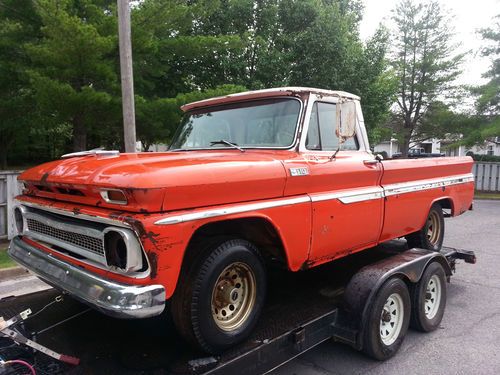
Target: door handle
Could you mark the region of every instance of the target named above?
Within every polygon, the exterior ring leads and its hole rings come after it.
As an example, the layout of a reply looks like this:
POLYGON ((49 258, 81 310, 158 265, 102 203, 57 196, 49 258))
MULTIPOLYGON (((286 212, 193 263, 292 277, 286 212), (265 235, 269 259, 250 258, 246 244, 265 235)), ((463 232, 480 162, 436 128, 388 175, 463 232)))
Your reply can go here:
POLYGON ((365 165, 372 166, 378 163, 379 161, 375 159, 371 159, 367 160, 363 160, 363 162, 365 165))

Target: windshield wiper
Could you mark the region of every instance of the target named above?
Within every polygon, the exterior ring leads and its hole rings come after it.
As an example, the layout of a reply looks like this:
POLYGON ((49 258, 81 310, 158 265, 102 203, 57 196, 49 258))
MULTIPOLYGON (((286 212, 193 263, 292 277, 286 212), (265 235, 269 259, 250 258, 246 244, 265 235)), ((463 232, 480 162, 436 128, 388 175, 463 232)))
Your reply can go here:
POLYGON ((237 149, 242 152, 245 152, 245 150, 237 145, 238 144, 222 139, 218 141, 211 141, 210 144, 211 146, 219 144, 224 144, 232 147, 237 149))

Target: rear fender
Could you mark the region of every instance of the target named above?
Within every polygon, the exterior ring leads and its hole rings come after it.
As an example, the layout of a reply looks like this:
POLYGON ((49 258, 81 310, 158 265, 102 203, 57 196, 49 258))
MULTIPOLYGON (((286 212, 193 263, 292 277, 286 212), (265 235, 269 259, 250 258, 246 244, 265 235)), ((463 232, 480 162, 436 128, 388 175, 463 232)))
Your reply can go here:
POLYGON ((446 259, 441 253, 432 251, 414 248, 387 258, 363 268, 352 277, 346 288, 344 295, 344 300, 346 304, 346 310, 350 317, 351 322, 356 326, 357 336, 354 346, 360 351, 362 348, 362 339, 368 316, 368 310, 376 295, 381 286, 390 278, 395 277, 400 278, 408 284, 417 283, 428 265, 433 262, 439 262, 443 267, 447 276, 451 276, 451 269, 446 259))

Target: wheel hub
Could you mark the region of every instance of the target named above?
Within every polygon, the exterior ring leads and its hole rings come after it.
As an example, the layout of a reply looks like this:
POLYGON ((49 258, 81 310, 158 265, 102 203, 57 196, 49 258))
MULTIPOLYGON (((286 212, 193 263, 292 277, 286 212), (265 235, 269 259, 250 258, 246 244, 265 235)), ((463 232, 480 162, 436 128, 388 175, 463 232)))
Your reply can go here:
POLYGON ((437 275, 433 275, 429 280, 427 285, 425 298, 424 309, 425 314, 428 319, 433 319, 439 310, 441 299, 441 281, 437 275))
POLYGON ((387 346, 393 344, 398 338, 402 328, 404 317, 404 304, 401 296, 397 293, 393 293, 387 299, 382 310, 380 320, 380 337, 382 342, 387 346))
POLYGON ((250 267, 243 263, 239 262, 230 265, 223 270, 216 281, 212 294, 212 316, 217 326, 223 330, 230 331, 240 327, 246 320, 254 307, 256 296, 256 286, 255 277, 250 267))
POLYGON ((434 246, 438 243, 441 233, 442 227, 441 229, 441 224, 438 213, 434 211, 431 211, 428 218, 427 229, 427 237, 429 242, 434 246))

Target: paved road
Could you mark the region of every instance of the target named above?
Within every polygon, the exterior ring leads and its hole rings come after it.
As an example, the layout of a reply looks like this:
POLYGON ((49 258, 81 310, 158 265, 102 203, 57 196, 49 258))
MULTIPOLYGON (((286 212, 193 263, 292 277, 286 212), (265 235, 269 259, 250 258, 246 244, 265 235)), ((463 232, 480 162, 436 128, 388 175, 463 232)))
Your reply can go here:
POLYGON ((0 281, 0 299, 11 296, 16 296, 39 291, 48 289, 50 286, 40 280, 35 276, 29 276, 27 277, 23 276, 6 280, 0 281))
POLYGON ((309 374, 313 375, 348 374, 426 374, 460 374, 489 375, 500 374, 500 201, 474 201, 474 210, 459 217, 446 220, 445 246, 475 250, 478 258, 476 266, 462 263, 457 266, 457 272, 448 286, 448 304, 440 329, 432 333, 426 334, 410 331, 398 354, 393 358, 385 362, 378 362, 370 359, 344 345, 328 342, 321 345, 275 371, 274 375, 309 374))

